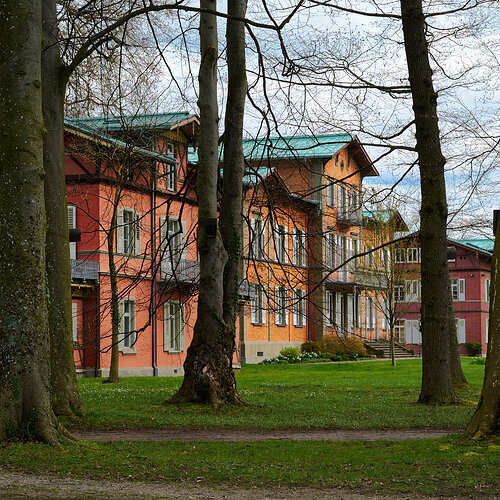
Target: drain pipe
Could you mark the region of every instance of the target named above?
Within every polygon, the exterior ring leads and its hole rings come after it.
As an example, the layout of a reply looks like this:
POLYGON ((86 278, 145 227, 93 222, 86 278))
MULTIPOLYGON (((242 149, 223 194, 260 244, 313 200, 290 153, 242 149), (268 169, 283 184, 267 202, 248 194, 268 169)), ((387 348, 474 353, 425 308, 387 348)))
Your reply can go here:
POLYGON ((156 179, 153 179, 151 186, 151 241, 152 263, 152 284, 151 286, 152 296, 150 300, 152 331, 152 362, 153 376, 158 376, 157 357, 157 342, 156 319, 157 289, 157 274, 158 270, 157 266, 156 249, 156 226, 155 222, 156 218, 156 179))

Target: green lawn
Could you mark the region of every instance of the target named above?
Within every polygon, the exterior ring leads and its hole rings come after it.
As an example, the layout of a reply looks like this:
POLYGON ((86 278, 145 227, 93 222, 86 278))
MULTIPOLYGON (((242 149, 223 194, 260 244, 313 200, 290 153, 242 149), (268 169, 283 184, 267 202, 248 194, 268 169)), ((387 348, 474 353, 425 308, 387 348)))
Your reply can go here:
MULTIPOLYGON (((459 435, 444 438, 393 442, 270 441, 266 442, 195 442, 191 441, 87 443, 66 446, 63 451, 43 445, 7 443, 0 450, 0 466, 27 471, 73 477, 117 479, 125 477, 137 481, 161 481, 230 487, 277 486, 306 486, 312 488, 345 487, 372 494, 466 496, 499 495, 500 440, 496 439, 472 443, 459 435)), ((421 364, 419 360, 402 361, 395 369, 387 362, 366 362, 317 365, 286 365, 244 366, 237 376, 240 392, 249 403, 247 407, 206 408, 200 405, 180 407, 162 404, 179 386, 181 378, 125 378, 116 386, 92 379, 80 380, 80 386, 88 411, 86 419, 70 424, 75 428, 99 429, 168 427, 173 428, 217 429, 384 428, 461 428, 466 424, 475 407, 485 367, 463 358, 464 370, 471 386, 461 391, 461 404, 448 407, 425 407, 415 404, 419 392, 421 364)))
POLYGON ((237 374, 238 389, 250 406, 238 407, 207 408, 203 405, 175 406, 162 404, 179 388, 182 378, 122 378, 118 385, 105 384, 99 379, 80 379, 80 387, 88 412, 87 417, 80 422, 64 422, 70 427, 103 429, 124 428, 152 428, 157 427, 211 429, 224 428, 243 429, 326 428, 403 428, 416 427, 439 428, 460 428, 465 426, 474 410, 479 394, 484 368, 464 357, 464 370, 471 385, 460 392, 461 404, 447 407, 428 407, 415 404, 419 394, 421 371, 421 360, 402 360, 397 367, 392 367, 388 361, 293 365, 245 365, 237 374))

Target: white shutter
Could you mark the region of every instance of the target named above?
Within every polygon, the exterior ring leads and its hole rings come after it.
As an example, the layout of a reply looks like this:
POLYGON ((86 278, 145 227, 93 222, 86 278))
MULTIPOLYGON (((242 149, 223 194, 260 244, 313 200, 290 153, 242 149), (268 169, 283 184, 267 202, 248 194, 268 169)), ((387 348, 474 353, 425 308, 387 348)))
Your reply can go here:
POLYGON ((375 305, 374 300, 373 298, 370 298, 370 306, 371 328, 375 330, 376 322, 375 305))
POLYGON ((485 341, 486 345, 488 345, 489 337, 489 319, 488 317, 485 321, 485 341))
POLYGON ((332 186, 333 188, 331 181, 330 182, 327 178, 328 185, 327 183, 326 192, 326 203, 328 206, 332 206, 333 205, 332 186))
POLYGON ((274 294, 275 309, 274 313, 275 319, 275 324, 280 326, 281 322, 281 298, 279 292, 279 287, 275 287, 274 294))
POLYGON ((342 296, 339 292, 335 292, 335 323, 337 327, 341 326, 342 324, 342 296))
POLYGON ((280 227, 279 223, 276 223, 274 229, 273 237, 274 249, 274 258, 276 261, 280 261, 279 257, 281 238, 280 227))
POLYGON ((462 344, 466 342, 465 320, 466 319, 458 319, 457 324, 457 339, 459 344, 462 344))
POLYGON ((347 298, 347 324, 348 332, 350 335, 353 325, 353 312, 354 314, 353 305, 353 295, 348 293, 347 298))
POLYGON ((288 228, 287 226, 283 226, 283 232, 284 230, 283 237, 283 245, 284 247, 283 262, 286 262, 285 263, 289 261, 288 256, 289 251, 288 248, 288 237, 289 239, 288 232, 288 228))
POLYGON ((262 229, 260 243, 261 241, 261 256, 264 260, 266 258, 267 254, 270 250, 268 248, 266 253, 266 245, 267 241, 266 240, 266 224, 264 220, 262 222, 262 229))
POLYGON ((458 292, 458 300, 461 301, 465 301, 465 279, 459 279, 458 282, 459 291, 458 292))
POLYGON ((331 268, 332 266, 332 235, 331 233, 327 233, 325 241, 325 263, 326 267, 331 268))
POLYGON ((184 304, 181 304, 179 308, 178 313, 180 316, 180 323, 179 342, 179 349, 181 352, 185 350, 185 319, 184 304))
POLYGON ((258 288, 257 290, 258 285, 254 284, 250 284, 251 290, 252 288, 252 293, 250 303, 250 319, 252 324, 258 323, 257 322, 257 318, 258 296, 258 288))
POLYGON ((134 223, 135 221, 134 228, 135 232, 134 237, 135 237, 134 246, 134 255, 141 255, 141 214, 137 212, 136 211, 134 218, 134 223))
POLYGON ((387 331, 387 323, 388 305, 388 301, 387 299, 383 299, 382 304, 381 324, 381 329, 385 331, 386 329, 387 331))
POLYGON ((249 236, 248 240, 249 244, 248 249, 248 255, 251 256, 255 257, 256 256, 255 247, 256 236, 255 229, 255 223, 256 219, 252 218, 251 220, 250 218, 249 232, 249 236))
POLYGON ((123 208, 119 208, 117 212, 117 223, 116 221, 117 227, 117 253, 124 253, 124 239, 123 216, 123 208))
POLYGON ((262 317, 262 324, 265 324, 266 322, 266 296, 264 287, 262 285, 258 285, 260 288, 261 297, 262 317))
POLYGON ((298 239, 297 230, 295 227, 292 234, 292 260, 293 264, 297 265, 299 264, 298 259, 298 255, 297 251, 298 245, 298 239))
MULTIPOLYGON (((76 224, 76 207, 74 206, 67 206, 68 214, 68 229, 74 229, 77 227, 76 224)), ((70 242, 69 245, 70 259, 72 260, 76 260, 76 242, 70 242)))
POLYGON ((122 299, 119 303, 119 335, 118 333, 119 350, 122 351, 123 349, 123 342, 122 344, 123 339, 124 323, 123 319, 124 315, 124 303, 122 299))
POLYGON ((412 321, 410 320, 404 320, 405 344, 413 344, 412 325, 412 321))
POLYGON ((77 328, 77 326, 78 304, 76 302, 72 302, 72 326, 73 342, 77 342, 78 341, 77 328))
POLYGON ((182 231, 182 233, 179 238, 181 246, 181 258, 185 260, 187 260, 187 228, 186 223, 185 221, 181 221, 180 227, 182 231))
POLYGON ((293 309, 292 322, 293 326, 299 326, 300 321, 299 316, 299 309, 300 291, 301 290, 297 289, 292 291, 293 309))
POLYGON ((287 325, 288 325, 289 320, 288 305, 288 294, 289 290, 286 288, 283 289, 284 299, 284 307, 283 307, 285 319, 284 324, 287 325))

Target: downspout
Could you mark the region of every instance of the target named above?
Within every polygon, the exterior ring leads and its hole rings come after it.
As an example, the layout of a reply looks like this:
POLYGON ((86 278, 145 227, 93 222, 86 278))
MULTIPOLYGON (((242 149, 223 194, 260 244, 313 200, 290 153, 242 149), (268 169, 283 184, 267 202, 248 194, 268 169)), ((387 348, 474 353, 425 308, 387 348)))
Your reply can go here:
POLYGON ((151 316, 152 328, 152 360, 153 376, 158 376, 157 357, 157 342, 156 319, 157 291, 157 281, 156 279, 158 270, 157 266, 155 238, 156 231, 155 227, 156 213, 156 178, 153 178, 151 185, 151 241, 152 263, 152 288, 151 286, 152 294, 151 300, 152 306, 151 316))

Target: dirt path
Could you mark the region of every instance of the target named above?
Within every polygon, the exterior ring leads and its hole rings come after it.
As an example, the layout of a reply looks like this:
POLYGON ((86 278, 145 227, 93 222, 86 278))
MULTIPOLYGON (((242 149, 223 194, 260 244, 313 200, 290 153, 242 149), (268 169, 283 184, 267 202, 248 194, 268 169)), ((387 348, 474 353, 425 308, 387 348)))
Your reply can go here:
POLYGON ((256 441, 279 440, 293 440, 304 441, 311 440, 334 441, 350 441, 354 440, 369 441, 383 440, 392 441, 411 439, 437 438, 462 431, 457 429, 447 430, 424 429, 348 430, 325 430, 321 429, 313 430, 185 430, 163 429, 144 429, 140 430, 85 431, 72 431, 73 435, 82 440, 95 441, 162 441, 169 440, 214 441, 256 441))
POLYGON ((207 487, 194 484, 170 483, 140 483, 124 480, 118 481, 63 478, 47 475, 38 475, 14 472, 0 468, 0 499, 4 500, 31 499, 114 500, 171 499, 194 500, 267 500, 276 499, 307 500, 357 500, 369 498, 399 500, 415 498, 408 496, 381 496, 371 497, 354 492, 348 489, 333 488, 329 489, 300 488, 296 487, 272 487, 244 488, 239 485, 228 487, 207 487))

